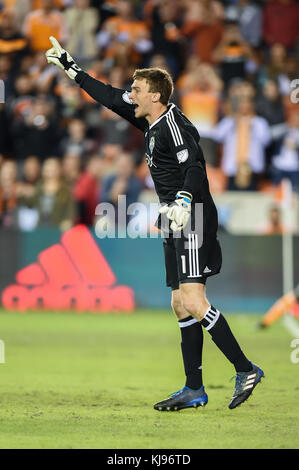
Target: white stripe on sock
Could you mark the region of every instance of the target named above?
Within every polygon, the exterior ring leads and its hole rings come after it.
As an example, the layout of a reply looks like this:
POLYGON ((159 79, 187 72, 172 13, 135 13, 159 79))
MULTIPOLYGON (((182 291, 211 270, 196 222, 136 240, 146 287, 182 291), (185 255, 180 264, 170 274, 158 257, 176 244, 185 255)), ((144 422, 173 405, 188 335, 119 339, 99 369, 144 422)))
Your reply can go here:
POLYGON ((180 321, 179 320, 179 324, 180 328, 182 328, 190 326, 195 323, 199 321, 198 320, 194 318, 193 318, 189 320, 184 322, 180 321))
POLYGON ((211 305, 207 310, 204 317, 203 318, 207 320, 209 323, 210 324, 205 327, 206 331, 208 331, 214 326, 218 319, 220 315, 220 313, 216 308, 216 312, 210 309, 211 305), (212 315, 213 319, 211 320, 210 318, 212 315))

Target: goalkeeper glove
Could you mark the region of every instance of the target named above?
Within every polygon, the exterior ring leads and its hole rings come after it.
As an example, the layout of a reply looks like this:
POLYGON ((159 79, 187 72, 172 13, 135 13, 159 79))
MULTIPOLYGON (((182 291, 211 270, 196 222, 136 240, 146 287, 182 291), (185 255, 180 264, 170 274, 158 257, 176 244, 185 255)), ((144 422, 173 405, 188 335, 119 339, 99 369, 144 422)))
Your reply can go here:
POLYGON ((168 219, 172 221, 170 228, 174 231, 178 231, 182 230, 186 226, 190 216, 191 212, 191 204, 193 197, 191 193, 183 191, 179 191, 176 195, 176 200, 169 205, 164 205, 158 210, 162 214, 166 214, 168 219))
POLYGON ((59 66, 73 81, 77 74, 81 70, 67 51, 64 50, 59 43, 53 36, 49 38, 51 42, 53 47, 46 52, 46 56, 48 64, 53 64, 59 66))

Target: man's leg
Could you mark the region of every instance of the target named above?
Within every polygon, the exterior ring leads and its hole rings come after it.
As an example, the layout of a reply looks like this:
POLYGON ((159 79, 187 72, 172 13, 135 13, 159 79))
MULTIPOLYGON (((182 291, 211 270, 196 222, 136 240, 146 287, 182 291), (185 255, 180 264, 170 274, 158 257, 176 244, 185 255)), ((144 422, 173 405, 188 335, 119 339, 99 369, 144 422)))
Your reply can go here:
POLYGON ((202 385, 202 360, 203 334, 202 327, 198 320, 190 315, 185 309, 182 304, 181 295, 179 288, 172 291, 172 296, 171 305, 174 313, 177 317, 181 332, 181 347, 186 379, 186 386, 194 390, 198 390, 202 385))
POLYGON ((205 285, 198 283, 182 283, 180 286, 183 306, 190 314, 198 320, 211 335, 212 339, 221 351, 234 366, 237 372, 247 372, 252 370, 252 365, 243 353, 232 332, 226 320, 222 314, 209 303, 206 297, 206 292, 205 285))
POLYGON ((202 385, 202 377, 201 364, 202 356, 203 336, 202 327, 197 320, 192 317, 185 309, 182 304, 181 295, 179 288, 179 281, 177 263, 177 257, 173 236, 163 239, 163 244, 166 273, 166 282, 168 286, 172 288, 172 292, 171 303, 172 309, 178 320, 181 332, 182 340, 181 346, 186 376, 186 386, 195 389, 199 389, 202 385))
POLYGON ((248 398, 254 388, 260 380, 263 375, 263 371, 249 361, 244 354, 240 347, 223 315, 209 303, 206 297, 205 286, 196 282, 194 283, 183 283, 180 285, 181 295, 183 305, 187 312, 199 321, 211 335, 214 342, 226 357, 234 366, 237 372, 235 392, 229 405, 230 408, 234 408, 239 405, 248 398))
POLYGON ((199 322, 186 311, 182 304, 181 295, 179 288, 176 251, 174 245, 172 236, 171 238, 165 238, 163 242, 166 271, 166 281, 168 286, 172 288, 172 296, 171 303, 173 311, 177 318, 180 327, 182 340, 181 347, 186 377, 186 385, 180 390, 169 398, 155 404, 154 408, 159 411, 170 411, 199 406, 203 406, 209 401, 202 385, 202 371, 201 367, 202 359, 203 334, 202 327, 199 322))

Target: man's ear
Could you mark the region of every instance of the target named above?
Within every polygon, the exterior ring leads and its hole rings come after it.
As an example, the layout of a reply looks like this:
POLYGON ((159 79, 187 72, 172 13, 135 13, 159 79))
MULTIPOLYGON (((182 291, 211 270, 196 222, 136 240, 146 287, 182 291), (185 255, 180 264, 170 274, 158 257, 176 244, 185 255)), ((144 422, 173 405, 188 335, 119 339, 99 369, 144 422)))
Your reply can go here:
POLYGON ((152 101, 155 103, 160 101, 161 95, 159 92, 155 92, 157 93, 153 93, 152 97, 152 101))

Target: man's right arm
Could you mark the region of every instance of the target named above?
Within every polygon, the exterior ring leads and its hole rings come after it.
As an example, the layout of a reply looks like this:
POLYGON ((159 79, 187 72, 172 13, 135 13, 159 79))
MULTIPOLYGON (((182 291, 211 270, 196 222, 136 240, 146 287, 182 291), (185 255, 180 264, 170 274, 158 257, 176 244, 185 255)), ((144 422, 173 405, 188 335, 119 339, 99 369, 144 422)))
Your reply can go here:
POLYGON ((93 78, 79 68, 71 56, 65 51, 54 37, 49 37, 53 47, 46 52, 46 55, 48 63, 55 65, 62 69, 71 79, 76 81, 90 96, 98 102, 107 107, 119 115, 127 120, 136 127, 143 131, 148 127, 147 121, 143 118, 139 119, 135 118, 134 105, 129 96, 129 92, 127 91, 115 88, 110 85, 106 85, 100 81, 93 78))
POLYGON ((101 104, 127 120, 136 127, 143 131, 148 127, 147 121, 143 118, 135 119, 134 106, 129 97, 129 92, 125 90, 112 87, 111 85, 107 85, 100 81, 92 77, 83 71, 81 71, 76 74, 75 80, 80 86, 83 89, 95 100, 101 104))

